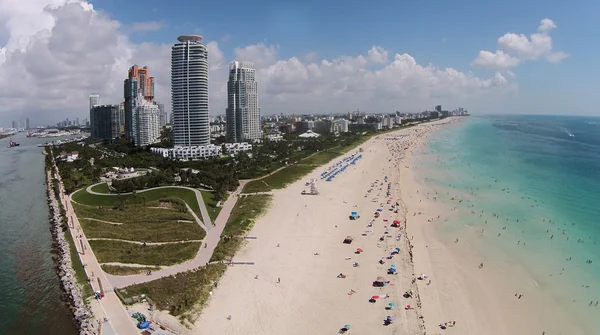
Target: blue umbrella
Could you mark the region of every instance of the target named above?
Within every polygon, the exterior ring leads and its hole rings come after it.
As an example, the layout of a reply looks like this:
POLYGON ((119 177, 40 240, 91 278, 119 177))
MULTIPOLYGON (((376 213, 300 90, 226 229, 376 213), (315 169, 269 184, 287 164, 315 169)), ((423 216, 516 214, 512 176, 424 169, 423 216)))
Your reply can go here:
POLYGON ((396 268, 396 266, 397 265, 393 264, 389 267, 394 268, 396 268))

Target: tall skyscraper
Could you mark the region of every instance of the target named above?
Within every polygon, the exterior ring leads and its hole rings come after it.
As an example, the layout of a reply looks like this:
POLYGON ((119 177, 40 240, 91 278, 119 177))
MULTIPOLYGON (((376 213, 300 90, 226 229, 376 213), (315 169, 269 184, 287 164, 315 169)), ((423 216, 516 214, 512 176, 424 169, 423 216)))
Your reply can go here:
POLYGON ((254 64, 250 62, 243 62, 235 61, 230 64, 229 71, 229 79, 227 84, 228 104, 226 111, 227 128, 226 135, 228 141, 233 142, 237 142, 257 140, 261 139, 260 114, 260 110, 258 106, 258 102, 257 83, 255 79, 255 71, 254 64))
POLYGON ((184 35, 178 37, 179 43, 172 45, 171 60, 171 75, 172 115, 171 122, 173 126, 174 146, 202 146, 210 144, 210 133, 208 87, 208 55, 206 46, 202 42, 202 37, 197 35, 184 35))
POLYGON ((18 129, 18 124, 16 120, 13 120, 12 123, 12 128, 14 129, 18 129))
POLYGON ((139 68, 136 64, 128 70, 128 77, 124 82, 124 109, 125 137, 135 142, 138 133, 137 116, 135 115, 136 107, 136 101, 138 100, 138 96, 141 95, 145 101, 152 102, 154 98, 154 77, 150 76, 148 67, 139 68))
POLYGON ((31 119, 27 118, 25 120, 25 126, 26 130, 32 129, 30 127, 30 120, 31 119))
POLYGON ((95 105, 99 105, 99 94, 91 94, 89 97, 89 110, 93 110, 92 109, 95 105))
POLYGON ((134 114, 136 117, 137 132, 135 133, 134 142, 136 146, 146 146, 158 142, 160 135, 160 111, 158 105, 155 104, 146 100, 140 92, 136 100, 134 114))
POLYGON ((155 101, 155 103, 158 107, 159 108, 160 122, 160 127, 164 127, 168 122, 167 118, 167 114, 164 109, 164 104, 160 103, 159 103, 155 101))
POLYGON ((106 139, 111 140, 119 137, 120 132, 119 125, 119 120, 118 105, 95 105, 90 111, 90 116, 91 138, 106 139))

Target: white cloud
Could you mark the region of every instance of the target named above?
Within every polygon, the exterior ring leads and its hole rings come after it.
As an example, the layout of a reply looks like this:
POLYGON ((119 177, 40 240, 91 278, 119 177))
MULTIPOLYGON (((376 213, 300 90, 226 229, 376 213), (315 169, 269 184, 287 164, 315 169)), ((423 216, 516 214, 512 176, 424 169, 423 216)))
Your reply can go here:
POLYGON ((160 30, 164 27, 164 23, 157 21, 149 21, 145 22, 136 22, 131 25, 131 30, 135 32, 156 31, 160 30))
MULTIPOLYGON (((149 43, 135 44, 126 35, 128 29, 102 12, 93 9, 89 4, 75 0, 55 0, 49 8, 49 2, 32 0, 20 8, 15 0, 0 0, 0 17, 6 22, 8 41, 1 49, 6 59, 0 65, 0 118, 31 117, 34 124, 55 122, 66 117, 87 117, 88 95, 93 92, 99 93, 101 103, 120 103, 123 99, 122 86, 129 67, 134 64, 147 65, 156 80, 156 99, 170 109, 170 43, 164 44, 149 43), (34 21, 30 26, 22 22, 34 21)), ((343 55, 333 58, 319 60, 316 53, 300 57, 280 58, 278 46, 259 43, 234 49, 235 59, 256 62, 261 108, 265 114, 285 112, 345 112, 357 108, 373 112, 419 111, 437 103, 455 105, 502 96, 514 90, 514 86, 504 75, 497 73, 494 77, 485 79, 450 68, 439 68, 432 65, 421 65, 410 55, 393 53, 379 46, 374 46, 362 55, 343 55)), ((207 45, 210 68, 210 109, 212 114, 224 114, 226 98, 227 64, 233 60, 225 56, 217 41, 209 41, 207 45)))
POLYGON ((548 32, 548 31, 557 27, 553 20, 547 18, 543 18, 545 19, 542 19, 538 28, 539 31, 544 32, 548 32))
POLYGON ((551 20, 545 17, 540 23, 538 29, 539 33, 532 33, 529 37, 525 34, 507 33, 497 39, 499 50, 494 53, 486 50, 481 50, 478 56, 471 64, 494 69, 514 67, 527 60, 536 60, 544 58, 553 63, 559 63, 569 55, 562 51, 553 52, 552 38, 549 34, 550 31, 558 26, 551 20))
POLYGON ((501 70, 518 66, 520 63, 519 59, 508 54, 500 50, 493 52, 481 50, 478 56, 471 64, 484 67, 501 70))

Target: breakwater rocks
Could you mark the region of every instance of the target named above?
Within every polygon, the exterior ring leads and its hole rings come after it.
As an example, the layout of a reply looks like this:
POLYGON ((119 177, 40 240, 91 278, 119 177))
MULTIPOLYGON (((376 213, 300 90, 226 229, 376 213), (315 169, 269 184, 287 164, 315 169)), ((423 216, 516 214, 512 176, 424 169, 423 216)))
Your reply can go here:
POLYGON ((65 294, 66 299, 73 314, 73 321, 80 334, 93 335, 100 334, 91 312, 85 302, 71 263, 71 256, 69 243, 65 238, 65 233, 63 230, 63 220, 60 205, 52 188, 52 182, 48 175, 47 185, 49 185, 47 191, 48 201, 51 217, 51 232, 54 239, 54 245, 57 257, 55 257, 57 265, 57 273, 60 279, 62 288, 65 294))

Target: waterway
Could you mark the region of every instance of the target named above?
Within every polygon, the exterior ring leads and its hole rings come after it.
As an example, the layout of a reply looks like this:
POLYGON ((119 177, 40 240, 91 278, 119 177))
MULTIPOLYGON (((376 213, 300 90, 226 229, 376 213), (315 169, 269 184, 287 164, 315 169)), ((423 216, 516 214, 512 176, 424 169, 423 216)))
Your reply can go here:
POLYGON ((49 213, 45 194, 44 169, 44 157, 41 149, 37 145, 48 141, 48 139, 27 138, 21 133, 12 138, 17 142, 21 142, 19 147, 7 148, 9 138, 0 139, 0 235, 2 239, 0 246, 0 328, 0 334, 38 334, 45 333, 71 335, 77 333, 72 323, 70 312, 61 298, 61 291, 52 256, 52 237, 50 232, 49 213))

